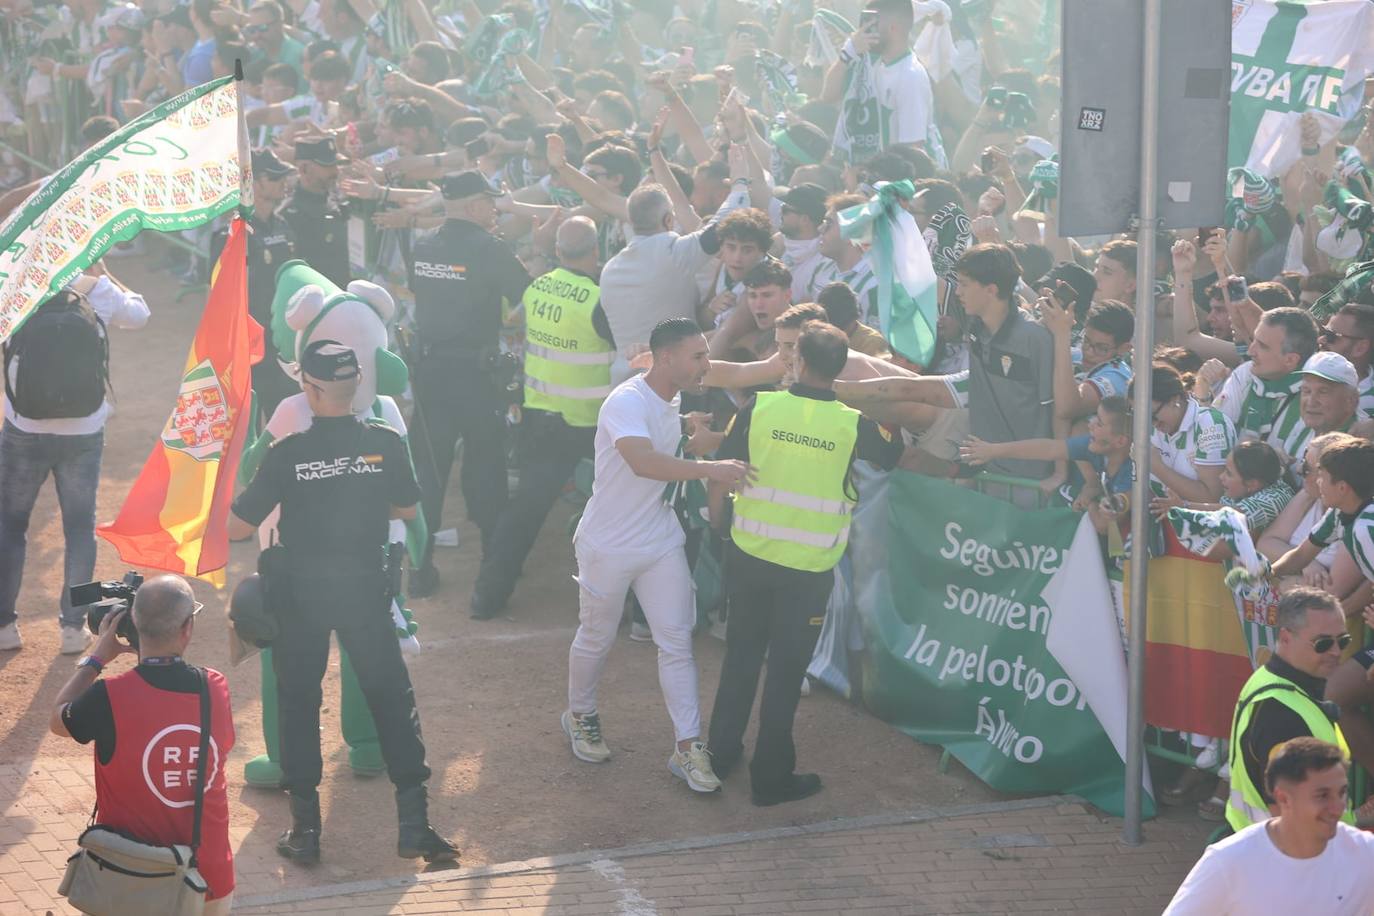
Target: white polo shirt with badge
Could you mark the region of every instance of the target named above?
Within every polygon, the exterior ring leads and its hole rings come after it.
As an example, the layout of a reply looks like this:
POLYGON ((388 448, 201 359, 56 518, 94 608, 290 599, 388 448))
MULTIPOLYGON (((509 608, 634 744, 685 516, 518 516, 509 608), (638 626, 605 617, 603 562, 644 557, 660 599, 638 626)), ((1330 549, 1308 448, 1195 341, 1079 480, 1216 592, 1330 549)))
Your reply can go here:
POLYGON ((1229 454, 1236 444, 1234 424, 1217 408, 1203 407, 1190 397, 1186 411, 1177 432, 1169 436, 1155 428, 1152 433, 1151 444, 1159 450, 1165 464, 1174 471, 1191 480, 1199 480, 1198 467, 1220 467, 1225 465, 1229 454))

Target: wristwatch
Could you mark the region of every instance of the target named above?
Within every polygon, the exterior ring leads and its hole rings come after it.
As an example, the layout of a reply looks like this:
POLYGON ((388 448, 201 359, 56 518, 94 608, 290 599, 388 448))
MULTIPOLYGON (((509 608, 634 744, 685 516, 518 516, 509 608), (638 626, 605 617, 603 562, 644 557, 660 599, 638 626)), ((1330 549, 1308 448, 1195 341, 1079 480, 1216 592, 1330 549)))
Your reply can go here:
POLYGON ((88 667, 93 669, 98 677, 102 673, 105 663, 100 659, 93 655, 85 655, 77 661, 75 668, 79 669, 88 667))

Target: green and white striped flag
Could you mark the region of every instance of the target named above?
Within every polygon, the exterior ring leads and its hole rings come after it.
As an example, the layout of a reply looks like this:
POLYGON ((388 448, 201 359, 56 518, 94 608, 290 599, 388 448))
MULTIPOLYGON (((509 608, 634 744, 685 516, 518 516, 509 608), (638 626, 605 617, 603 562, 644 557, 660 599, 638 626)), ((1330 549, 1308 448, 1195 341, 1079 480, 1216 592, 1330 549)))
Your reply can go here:
POLYGON ((1232 74, 1228 167, 1245 166, 1267 177, 1280 177, 1302 156, 1298 122, 1304 112, 1315 112, 1322 127, 1322 144, 1329 142, 1346 122, 1355 116, 1363 101, 1363 82, 1374 68, 1374 6, 1367 0, 1330 0, 1308 3, 1265 0, 1232 0, 1232 74))
POLYGON ((912 216, 902 207, 901 202, 913 198, 915 190, 911 180, 878 183, 874 197, 868 202, 837 213, 842 237, 856 239, 871 235, 869 258, 878 282, 878 310, 880 329, 894 351, 914 363, 928 366, 934 354, 938 316, 937 279, 923 234, 912 216))
POLYGON ((173 232, 196 228, 240 205, 251 206, 247 163, 241 163, 241 149, 246 149, 246 134, 242 132, 237 87, 231 76, 189 90, 148 111, 98 143, 56 173, 0 226, 0 342, 10 337, 38 305, 95 262, 118 242, 129 240, 145 229, 173 232))

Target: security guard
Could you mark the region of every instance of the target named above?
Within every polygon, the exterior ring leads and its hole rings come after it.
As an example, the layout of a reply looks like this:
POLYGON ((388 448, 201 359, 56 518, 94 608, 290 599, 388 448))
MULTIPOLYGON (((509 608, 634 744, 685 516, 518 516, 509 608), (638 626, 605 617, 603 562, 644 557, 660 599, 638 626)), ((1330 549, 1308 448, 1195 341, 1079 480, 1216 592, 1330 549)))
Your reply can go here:
MULTIPOLYGON (((286 196, 288 180, 296 171, 291 165, 282 161, 272 149, 256 149, 251 152, 254 198, 254 211, 249 223, 251 230, 247 238, 248 290, 250 315, 265 331, 265 351, 263 359, 252 367, 253 387, 263 422, 270 416, 282 399, 300 392, 299 384, 285 373, 277 357, 278 350, 271 338, 271 314, 277 272, 280 266, 294 257, 294 231, 277 211, 286 196)), ((215 232, 212 241, 212 264, 227 240, 228 228, 215 232)))
POLYGON ((440 580, 433 562, 433 532, 440 530, 444 498, 459 436, 465 441, 460 483, 468 515, 481 531, 483 551, 489 546, 508 496, 505 454, 505 397, 495 376, 500 355, 498 346, 503 302, 519 303, 532 279, 508 245, 492 234, 496 221, 495 192, 479 171, 467 171, 445 177, 440 184, 447 220, 432 236, 416 242, 410 278, 420 350, 414 372, 415 406, 412 437, 426 520, 431 534, 422 564, 411 576, 407 594, 421 598, 435 593, 440 580))
POLYGON ((411 684, 389 611, 391 597, 384 556, 391 517, 414 517, 419 494, 402 437, 379 421, 360 422, 350 406, 361 376, 355 353, 332 340, 312 342, 301 358, 302 383, 314 420, 306 431, 276 440, 247 488, 233 504, 229 535, 236 538, 250 537, 275 506, 280 505, 280 554, 260 563, 280 629, 273 645, 273 668, 279 683, 280 744, 283 786, 289 791, 293 826, 278 840, 277 852, 304 865, 320 859, 320 810, 317 790, 321 777, 319 714, 331 630, 348 653, 375 722, 388 773, 395 786, 400 829, 397 850, 400 857, 455 861, 458 851, 428 825, 426 782, 429 776, 411 684))
POLYGON ((294 234, 295 257, 303 260, 340 287, 345 287, 351 279, 347 227, 347 212, 336 196, 339 165, 348 160, 338 155, 333 137, 300 141, 295 143, 295 157, 298 174, 297 188, 283 208, 281 215, 294 234))
MULTIPOLYGON (((768 659, 755 752, 750 766, 753 802, 762 806, 806 798, 821 789, 819 776, 796 773, 792 726, 803 678, 819 635, 833 584, 833 568, 845 551, 856 493, 850 467, 857 457, 891 470, 901 456, 903 446, 874 423, 836 400, 832 383, 847 361, 848 340, 838 328, 816 320, 803 325, 797 345, 797 382, 788 391, 764 392, 736 416, 716 457, 744 460, 758 469, 758 479, 735 495, 726 582, 730 610, 726 652, 708 734, 715 770, 721 776, 738 763, 765 653, 768 659)), ((708 494, 713 524, 723 529, 725 488, 711 483, 708 494)))
POLYGON ((611 365, 615 358, 615 347, 607 320, 599 304, 597 227, 589 218, 573 217, 559 227, 555 244, 560 267, 534 280, 522 297, 526 326, 524 408, 519 430, 519 485, 501 515, 483 560, 470 605, 473 619, 488 619, 498 614, 513 590, 524 561, 548 513, 580 459, 592 457, 599 407, 611 390, 611 365))
MULTIPOLYGON (((1230 748, 1230 792, 1225 814, 1228 822, 1235 832, 1270 817, 1272 800, 1265 791, 1264 771, 1274 748, 1295 737, 1308 736, 1339 746, 1348 758, 1348 745, 1336 720, 1338 711, 1334 703, 1324 700, 1326 680, 1341 662, 1341 654, 1351 641, 1340 605, 1335 597, 1317 588, 1297 587, 1284 594, 1277 609, 1278 644, 1274 654, 1250 676, 1241 691, 1233 719, 1230 748)), ((1343 819, 1354 825, 1355 819, 1348 805, 1343 819)))

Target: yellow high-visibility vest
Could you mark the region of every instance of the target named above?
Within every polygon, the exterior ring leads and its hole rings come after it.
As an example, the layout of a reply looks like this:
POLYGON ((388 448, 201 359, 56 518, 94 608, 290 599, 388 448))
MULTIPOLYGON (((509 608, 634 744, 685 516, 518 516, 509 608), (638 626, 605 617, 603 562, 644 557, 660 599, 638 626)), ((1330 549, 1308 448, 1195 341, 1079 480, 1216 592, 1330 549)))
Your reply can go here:
POLYGON ((847 544, 854 501, 845 491, 845 481, 858 434, 859 412, 836 401, 822 401, 781 391, 757 394, 749 429, 749 462, 758 469, 758 479, 735 496, 732 529, 732 541, 745 553, 782 566, 805 571, 827 571, 839 561, 847 544))
POLYGON ((614 349, 594 328, 592 314, 599 302, 599 288, 594 280, 563 268, 558 268, 533 280, 523 296, 526 328, 524 404, 528 407, 560 414, 570 427, 595 427, 600 406, 611 390, 611 368, 615 355, 614 349))
MULTIPOLYGON (((1349 748, 1338 724, 1331 721, 1323 710, 1297 685, 1261 666, 1248 679, 1241 691, 1230 739, 1230 793, 1225 812, 1227 820, 1235 831, 1269 819, 1271 815, 1259 789, 1251 780, 1242 755, 1241 740, 1252 720, 1255 709, 1262 700, 1277 700, 1300 716, 1313 737, 1338 746, 1348 758, 1349 748)), ((1356 822, 1348 803, 1343 819, 1352 825, 1356 822)))

